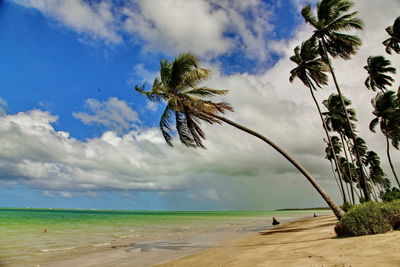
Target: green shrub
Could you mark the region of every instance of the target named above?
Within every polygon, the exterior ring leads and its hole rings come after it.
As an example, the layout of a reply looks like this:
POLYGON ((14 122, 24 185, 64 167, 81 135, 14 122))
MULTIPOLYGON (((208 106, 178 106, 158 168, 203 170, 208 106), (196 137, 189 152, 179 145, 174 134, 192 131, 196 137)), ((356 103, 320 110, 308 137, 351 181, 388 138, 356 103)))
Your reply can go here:
POLYGON ((400 200, 400 189, 399 189, 395 187, 387 189, 385 193, 382 195, 382 199, 387 202, 390 202, 396 200, 400 200))
POLYGON ((346 212, 348 211, 355 206, 356 205, 354 205, 349 202, 344 202, 342 206, 341 205, 342 210, 346 212))
POLYGON ((357 236, 382 233, 386 232, 394 228, 400 219, 400 211, 397 206, 391 203, 384 203, 368 202, 354 207, 345 214, 335 227, 335 231, 338 236, 357 236))

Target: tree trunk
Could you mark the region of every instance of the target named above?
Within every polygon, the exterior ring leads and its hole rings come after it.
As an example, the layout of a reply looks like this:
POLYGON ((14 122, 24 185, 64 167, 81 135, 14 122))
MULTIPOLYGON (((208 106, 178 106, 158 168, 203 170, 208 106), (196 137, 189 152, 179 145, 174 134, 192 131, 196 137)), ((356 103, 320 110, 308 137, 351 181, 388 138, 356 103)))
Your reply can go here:
POLYGON ((331 169, 332 171, 336 182, 339 190, 341 194, 343 202, 343 203, 345 202, 344 193, 342 186, 341 186, 335 173, 336 173, 332 162, 330 159, 331 169))
POLYGON ((344 194, 343 182, 341 174, 339 170, 339 164, 332 142, 331 137, 329 134, 328 129, 325 123, 324 119, 322 115, 322 112, 313 91, 313 90, 317 89, 315 87, 308 77, 307 76, 307 81, 309 85, 310 92, 314 102, 317 108, 322 124, 324 130, 330 147, 331 147, 337 172, 338 174, 338 178, 343 192, 343 201, 347 203, 347 199, 345 193, 344 194))
POLYGON ((360 168, 361 177, 360 181, 360 185, 362 188, 366 202, 370 200, 370 198, 366 182, 367 182, 364 172, 362 168, 362 163, 358 147, 356 141, 356 137, 352 128, 350 120, 344 101, 341 91, 339 86, 332 66, 330 62, 326 48, 326 43, 324 38, 320 38, 322 39, 323 50, 325 55, 326 60, 333 78, 335 85, 343 106, 346 117, 346 119, 356 151, 357 161, 358 164, 360 168))
POLYGON ((352 204, 355 204, 354 192, 353 183, 353 178, 350 166, 349 158, 347 152, 348 150, 350 154, 349 148, 346 142, 345 141, 342 133, 340 133, 340 136, 343 144, 343 148, 346 160, 347 160, 347 167, 349 175, 349 182, 351 190, 351 194, 352 204), (346 148, 347 146, 347 150, 346 148))
POLYGON ((400 189, 400 183, 398 178, 394 169, 394 167, 391 160, 389 148, 390 148, 389 139, 386 135, 387 147, 387 152, 388 160, 390 164, 391 169, 393 173, 397 183, 400 189))
POLYGON ((262 140, 271 146, 276 150, 297 168, 306 178, 318 192, 326 202, 334 213, 339 221, 344 214, 344 211, 332 201, 330 197, 316 181, 306 169, 295 160, 287 153, 281 148, 270 140, 264 136, 252 130, 230 120, 224 117, 219 116, 212 113, 212 116, 234 127, 252 135, 262 140))

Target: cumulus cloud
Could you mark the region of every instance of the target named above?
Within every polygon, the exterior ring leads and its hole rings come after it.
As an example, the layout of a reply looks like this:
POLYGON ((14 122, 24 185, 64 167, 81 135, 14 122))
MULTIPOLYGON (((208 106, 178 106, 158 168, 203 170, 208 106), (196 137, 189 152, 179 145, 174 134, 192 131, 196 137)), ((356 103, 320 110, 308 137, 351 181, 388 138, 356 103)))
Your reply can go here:
POLYGON ((2 98, 0 96, 0 116, 5 115, 6 113, 7 102, 2 98))
POLYGON ((73 116, 81 121, 86 124, 91 125, 100 125, 110 130, 114 130, 120 133, 132 129, 135 123, 139 122, 138 115, 135 111, 131 109, 125 101, 114 97, 112 97, 107 100, 103 102, 101 102, 95 99, 87 99, 85 104, 87 108, 91 111, 91 113, 81 112, 73 112, 73 116))
POLYGON ((112 9, 112 5, 111 1, 90 2, 81 0, 70 0, 66 1, 62 0, 14 0, 14 2, 29 8, 34 8, 41 11, 45 15, 50 17, 58 22, 79 33, 84 33, 89 35, 93 38, 99 38, 107 42, 114 43, 118 43, 122 41, 121 37, 117 32, 118 22, 112 9))
POLYGON ((154 50, 172 55, 182 51, 194 52, 201 56, 215 57, 233 51, 240 51, 248 57, 253 58, 265 59, 268 52, 265 36, 274 28, 269 21, 274 15, 273 8, 262 1, 198 0, 189 1, 181 0, 164 1, 160 0, 147 0, 127 1, 117 5, 111 0, 94 1, 72 0, 65 1, 59 0, 12 0, 17 4, 37 10, 61 24, 81 34, 84 40, 88 37, 115 44, 122 42, 125 37, 137 41, 141 40, 147 43, 147 51, 154 50))

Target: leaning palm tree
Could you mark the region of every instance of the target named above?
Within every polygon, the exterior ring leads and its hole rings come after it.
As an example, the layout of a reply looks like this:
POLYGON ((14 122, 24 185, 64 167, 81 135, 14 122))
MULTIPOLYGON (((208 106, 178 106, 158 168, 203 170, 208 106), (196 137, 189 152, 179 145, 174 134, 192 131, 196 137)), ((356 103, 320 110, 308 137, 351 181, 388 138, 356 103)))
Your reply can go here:
POLYGON ((386 150, 389 163, 393 174, 399 187, 400 187, 400 183, 396 173, 393 166, 390 153, 390 147, 389 138, 393 146, 397 149, 399 149, 400 141, 400 109, 395 92, 391 91, 387 91, 383 93, 379 93, 372 101, 372 104, 374 108, 373 114, 376 116, 370 123, 369 127, 372 132, 375 132, 375 127, 380 123, 380 128, 382 132, 386 138, 386 150))
MULTIPOLYGON (((307 5, 302 9, 301 13, 306 22, 310 24, 315 29, 311 39, 315 39, 319 41, 320 52, 323 59, 328 65, 336 88, 342 102, 342 105, 345 106, 344 100, 334 70, 330 61, 329 56, 334 58, 339 57, 345 59, 350 59, 351 55, 354 55, 361 44, 361 40, 356 36, 340 32, 353 29, 363 29, 363 23, 359 18, 355 17, 358 12, 347 13, 353 5, 353 2, 346 0, 321 0, 317 5, 317 17, 313 14, 311 5, 307 5)), ((365 173, 361 168, 361 185, 367 201, 370 199, 368 191, 365 173)), ((356 142, 356 136, 351 126, 351 122, 346 110, 345 108, 346 118, 354 145, 356 142)), ((362 159, 357 151, 357 164, 361 167, 362 165, 362 159)))
POLYGON ((365 86, 369 89, 371 89, 374 91, 379 88, 381 91, 385 91, 387 86, 391 86, 394 81, 394 79, 387 74, 396 74, 396 69, 391 66, 391 62, 382 56, 370 56, 367 60, 367 65, 363 67, 368 71, 368 76, 365 82, 365 86))
MULTIPOLYGON (((348 202, 346 194, 344 190, 343 180, 342 175, 341 169, 339 163, 339 156, 342 149, 342 145, 339 138, 336 136, 330 136, 330 142, 328 142, 328 145, 325 150, 325 158, 329 160, 331 164, 332 171, 336 180, 336 176, 335 173, 337 173, 339 178, 338 181, 339 179, 338 185, 342 195, 343 201, 344 203, 348 202), (336 158, 337 162, 335 162, 336 167, 336 171, 333 167, 332 160, 334 160, 336 158)), ((324 123, 325 125, 325 120, 324 123)))
MULTIPOLYGON (((346 162, 347 166, 347 171, 343 172, 344 176, 348 176, 346 182, 350 183, 351 189, 351 197, 354 204, 355 201, 354 194, 354 190, 352 182, 356 180, 354 174, 355 172, 350 171, 351 166, 348 155, 347 151, 349 150, 348 148, 347 139, 351 136, 350 131, 347 125, 346 117, 344 109, 339 95, 335 94, 331 94, 328 99, 324 100, 323 103, 328 110, 322 114, 325 116, 325 122, 328 128, 328 130, 337 132, 341 139, 346 162)), ((346 108, 346 111, 352 121, 357 121, 356 116, 354 109, 346 108)), ((345 105, 348 106, 352 103, 350 100, 344 97, 345 105)), ((351 127, 355 128, 355 124, 351 123, 351 127)))
POLYGON ((266 137, 252 130, 221 116, 225 111, 234 111, 229 103, 223 102, 216 103, 203 98, 213 96, 226 94, 228 90, 217 90, 206 87, 200 86, 203 81, 210 77, 210 70, 200 68, 198 59, 193 55, 189 53, 182 53, 172 62, 161 60, 160 65, 160 77, 156 78, 150 91, 144 90, 143 86, 136 86, 135 90, 147 96, 150 101, 166 101, 166 107, 161 117, 160 124, 161 131, 167 143, 172 146, 171 138, 173 133, 172 120, 175 116, 175 121, 176 131, 182 143, 187 146, 192 147, 204 147, 202 140, 206 138, 200 126, 200 122, 215 123, 220 123, 224 122, 256 137, 262 140, 271 146, 276 150, 298 169, 308 180, 324 199, 330 207, 338 219, 341 218, 344 213, 330 198, 327 194, 306 169, 281 148, 266 137))
POLYGON ((398 54, 400 54, 400 17, 398 17, 394 22, 394 24, 393 25, 386 28, 387 33, 391 36, 382 43, 386 46, 386 47, 385 51, 390 55, 392 50, 396 52, 398 54))
MULTIPOLYGON (((328 142, 328 148, 332 148, 333 146, 331 138, 324 120, 320 106, 315 96, 314 92, 323 85, 327 85, 328 77, 324 72, 330 71, 328 65, 320 58, 316 44, 313 38, 302 43, 301 46, 296 46, 294 50, 294 55, 289 59, 298 65, 290 71, 289 81, 293 82, 296 77, 301 80, 304 85, 309 88, 310 93, 319 114, 328 142)), ((336 154, 337 153, 330 153, 330 162, 334 161, 336 169, 339 170, 338 160, 336 154)), ((342 180, 341 173, 338 171, 339 181, 342 186, 342 180)), ((344 196, 345 202, 347 201, 344 196)))

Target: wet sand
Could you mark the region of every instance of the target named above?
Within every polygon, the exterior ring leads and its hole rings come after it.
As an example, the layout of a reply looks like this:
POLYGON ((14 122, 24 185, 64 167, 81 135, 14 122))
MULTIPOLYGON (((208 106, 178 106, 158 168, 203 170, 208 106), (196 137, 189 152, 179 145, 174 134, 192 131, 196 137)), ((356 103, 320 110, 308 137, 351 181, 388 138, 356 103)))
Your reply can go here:
POLYGON ((285 266, 364 266, 368 267, 387 266, 400 267, 400 231, 395 231, 383 234, 358 237, 337 238, 333 230, 337 219, 333 215, 309 218, 287 223, 275 229, 248 236, 238 240, 222 244, 218 247, 172 261, 157 265, 157 267, 190 267, 213 266, 223 267, 285 266))
MULTIPOLYGON (((41 267, 68 267, 72 266, 89 267, 100 266, 104 267, 113 266, 133 266, 138 267, 151 266, 155 264, 172 260, 204 251, 209 249, 218 247, 222 244, 236 240, 259 232, 263 230, 272 228, 270 216, 262 220, 236 223, 229 223, 217 226, 210 225, 207 231, 203 232, 198 232, 193 235, 184 236, 179 238, 170 238, 158 240, 139 241, 135 239, 131 240, 124 240, 120 242, 97 248, 92 252, 85 250, 78 251, 73 254, 66 254, 64 258, 55 260, 50 258, 46 261, 42 261, 39 265, 41 267)), ((282 218, 283 221, 293 220, 297 218, 282 218)))

